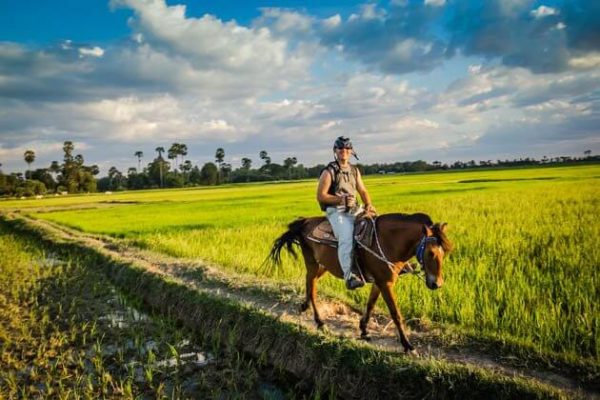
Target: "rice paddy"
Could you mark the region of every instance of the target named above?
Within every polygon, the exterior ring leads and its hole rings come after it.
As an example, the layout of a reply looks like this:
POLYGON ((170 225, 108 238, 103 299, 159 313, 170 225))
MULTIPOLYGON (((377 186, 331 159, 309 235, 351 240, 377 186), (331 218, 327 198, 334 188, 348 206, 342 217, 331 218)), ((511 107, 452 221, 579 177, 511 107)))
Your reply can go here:
MULTIPOLYGON (((455 250, 445 262, 445 287, 431 293, 420 280, 404 276, 396 286, 399 305, 406 319, 432 321, 483 340, 495 340, 533 349, 541 354, 557 354, 568 358, 598 361, 600 352, 600 314, 598 308, 600 281, 600 249, 597 244, 600 234, 597 218, 600 213, 599 165, 578 167, 540 168, 366 177, 365 181, 379 213, 398 212, 426 212, 435 220, 449 222, 449 235, 455 244, 455 250)), ((287 258, 278 270, 267 268, 262 264, 273 241, 294 218, 320 214, 315 198, 316 181, 246 185, 196 189, 138 192, 45 199, 36 201, 8 201, 0 203, 1 208, 31 209, 36 217, 90 232, 120 237, 139 246, 174 256, 207 260, 227 270, 294 285, 301 291, 304 284, 304 268, 300 261, 287 258), (52 207, 74 208, 60 211, 50 211, 52 207), (97 208, 77 208, 88 204, 97 208)), ((369 291, 347 292, 340 281, 328 276, 320 281, 320 291, 356 305, 364 305, 369 291)))
POLYGON ((286 395, 255 362, 236 352, 223 352, 221 347, 199 342, 194 335, 167 320, 142 313, 132 306, 130 299, 112 286, 99 268, 87 264, 76 258, 66 259, 57 258, 38 244, 11 234, 4 225, 0 224, 0 337, 0 398, 56 398, 60 399, 96 398, 282 398, 286 395))

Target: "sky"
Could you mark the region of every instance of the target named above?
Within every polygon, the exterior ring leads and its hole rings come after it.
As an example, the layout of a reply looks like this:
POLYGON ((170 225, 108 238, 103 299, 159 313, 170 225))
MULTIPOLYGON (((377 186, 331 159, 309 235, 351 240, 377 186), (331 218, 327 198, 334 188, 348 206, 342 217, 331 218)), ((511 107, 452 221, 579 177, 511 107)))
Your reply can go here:
POLYGON ((97 164, 104 175, 112 165, 123 171, 138 165, 134 152, 142 150, 144 165, 156 157, 155 149, 185 142, 191 162, 200 165, 213 160, 216 148, 225 148, 226 160, 236 169, 244 156, 253 160, 253 167, 260 167, 259 151, 266 150, 274 163, 293 156, 306 167, 331 161, 334 138, 343 135, 351 138, 362 163, 380 163, 421 159, 430 162, 478 161, 530 157, 583 156, 584 151, 600 152, 600 1, 590 0, 539 1, 521 0, 393 0, 373 2, 332 1, 290 1, 64 0, 53 2, 42 0, 0 1, 0 161, 3 172, 26 170, 23 153, 30 148, 37 154, 32 168, 47 167, 53 160, 62 161, 62 142, 71 140, 88 165, 97 164))

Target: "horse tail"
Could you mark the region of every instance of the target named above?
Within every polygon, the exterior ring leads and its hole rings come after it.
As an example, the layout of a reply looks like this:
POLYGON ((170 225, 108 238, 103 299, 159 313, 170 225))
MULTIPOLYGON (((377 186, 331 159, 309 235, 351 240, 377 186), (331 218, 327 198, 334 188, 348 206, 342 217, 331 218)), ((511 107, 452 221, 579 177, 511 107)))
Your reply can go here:
POLYGON ((288 230, 285 232, 278 238, 274 242, 272 248, 268 257, 274 264, 279 265, 281 264, 281 252, 284 247, 286 247, 288 252, 297 260, 297 255, 293 247, 293 243, 299 245, 303 242, 302 233, 306 220, 305 218, 299 218, 288 225, 288 230))

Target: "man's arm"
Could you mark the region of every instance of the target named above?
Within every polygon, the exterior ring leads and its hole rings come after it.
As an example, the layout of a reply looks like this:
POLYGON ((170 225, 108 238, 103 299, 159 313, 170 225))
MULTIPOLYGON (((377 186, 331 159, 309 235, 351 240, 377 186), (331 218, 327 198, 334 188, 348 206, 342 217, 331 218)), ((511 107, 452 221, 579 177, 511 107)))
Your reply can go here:
POLYGON ((317 198, 318 202, 328 205, 334 206, 341 205, 343 201, 344 201, 342 197, 331 195, 328 192, 331 186, 332 182, 332 178, 330 173, 326 170, 324 170, 321 175, 319 181, 317 192, 317 198))
POLYGON ((363 182, 360 171, 357 168, 357 190, 364 204, 366 210, 369 211, 375 211, 374 207, 372 205, 370 196, 363 182))

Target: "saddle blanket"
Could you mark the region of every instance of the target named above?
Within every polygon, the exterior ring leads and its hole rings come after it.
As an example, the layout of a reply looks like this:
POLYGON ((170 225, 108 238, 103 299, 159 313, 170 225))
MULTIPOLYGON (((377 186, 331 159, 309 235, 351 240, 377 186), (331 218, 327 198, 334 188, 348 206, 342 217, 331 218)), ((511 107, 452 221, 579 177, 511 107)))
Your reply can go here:
MULTIPOLYGON (((326 244, 332 247, 337 248, 338 243, 333 232, 331 225, 327 219, 326 219, 315 227, 307 236, 307 238, 318 243, 326 244)), ((359 241, 366 246, 370 246, 372 242, 374 230, 373 231, 374 224, 370 217, 360 217, 355 220, 354 232, 355 240, 359 241)))

